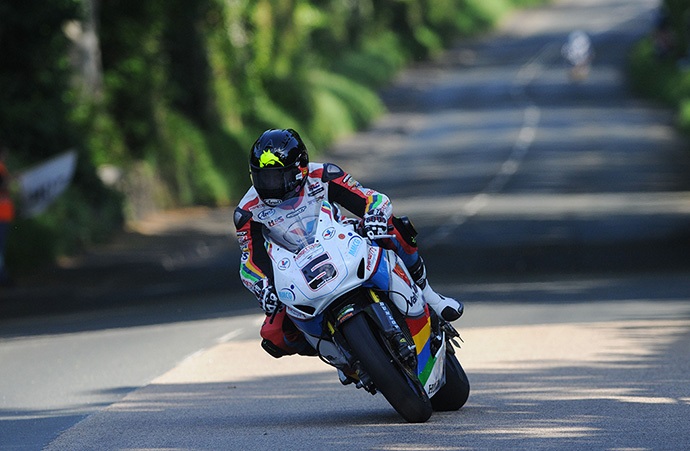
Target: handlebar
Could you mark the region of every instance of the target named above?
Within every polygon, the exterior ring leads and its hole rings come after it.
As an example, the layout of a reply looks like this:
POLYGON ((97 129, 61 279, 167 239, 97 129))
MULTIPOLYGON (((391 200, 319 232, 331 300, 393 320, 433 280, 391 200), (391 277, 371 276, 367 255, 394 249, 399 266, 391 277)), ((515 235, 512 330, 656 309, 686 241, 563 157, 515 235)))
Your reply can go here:
POLYGON ((385 235, 378 235, 373 237, 374 240, 383 239, 392 239, 397 237, 394 235, 387 234, 385 235))

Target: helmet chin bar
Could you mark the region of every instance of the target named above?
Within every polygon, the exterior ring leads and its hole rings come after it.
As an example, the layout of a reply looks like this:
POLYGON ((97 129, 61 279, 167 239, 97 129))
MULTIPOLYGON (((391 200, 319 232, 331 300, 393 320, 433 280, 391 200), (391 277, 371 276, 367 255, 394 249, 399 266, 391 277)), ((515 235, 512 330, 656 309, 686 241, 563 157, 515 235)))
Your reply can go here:
POLYGON ((271 207, 274 207, 282 203, 284 201, 281 199, 272 199, 266 198, 268 199, 263 199, 263 202, 267 205, 271 207))
POLYGON ((293 198, 298 195, 303 188, 305 179, 304 179, 299 183, 282 198, 270 197, 272 196, 268 195, 264 197, 260 195, 261 199, 264 203, 270 207, 275 207, 288 200, 293 198))

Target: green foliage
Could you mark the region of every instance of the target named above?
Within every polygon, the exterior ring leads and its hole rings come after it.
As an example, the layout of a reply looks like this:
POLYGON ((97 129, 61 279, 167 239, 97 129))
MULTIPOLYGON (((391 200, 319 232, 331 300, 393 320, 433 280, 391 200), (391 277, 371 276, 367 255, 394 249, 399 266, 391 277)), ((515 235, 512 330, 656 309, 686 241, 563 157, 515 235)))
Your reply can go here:
POLYGON ((681 130, 683 130, 686 134, 690 133, 690 95, 684 97, 680 103, 679 107, 678 118, 678 124, 681 130))
POLYGON ((690 134, 690 71, 682 68, 675 59, 658 57, 654 50, 653 42, 649 37, 637 43, 631 54, 629 66, 630 79, 634 90, 639 94, 660 101, 673 108, 677 111, 677 121, 679 128, 685 132, 690 134))
POLYGON ((0 3, 0 140, 13 150, 11 163, 24 167, 72 147, 78 149, 80 166, 73 186, 48 212, 32 220, 18 219, 9 250, 10 260, 21 266, 24 262, 71 252, 104 238, 127 217, 134 218, 154 204, 159 207, 229 204, 248 187, 247 150, 265 128, 290 127, 298 129, 314 154, 339 137, 364 127, 385 110, 375 92, 412 60, 434 57, 459 36, 485 29, 512 6, 545 2, 541 0, 124 0, 100 1, 97 20, 102 79, 100 90, 87 93, 79 87, 80 75, 74 49, 63 30, 66 23, 83 20, 91 0, 50 0, 37 8, 30 2, 11 0, 0 3), (101 164, 121 167, 126 176, 117 184, 122 196, 104 187, 95 174, 101 164))
POLYGON ((23 169, 73 147, 78 149, 78 166, 72 186, 47 212, 35 218, 18 218, 13 224, 6 252, 7 264, 14 268, 26 268, 64 253, 73 252, 84 246, 104 239, 122 224, 120 195, 106 189, 96 176, 79 118, 90 117, 87 107, 78 105, 79 97, 71 82, 73 74, 70 64, 70 44, 62 29, 67 22, 81 18, 80 0, 54 0, 43 3, 39 9, 30 2, 8 1, 0 2, 0 46, 2 53, 0 60, 0 143, 10 149, 9 168, 15 176, 23 169))
POLYGON ((690 32, 689 28, 690 24, 690 3, 686 0, 663 0, 661 7, 663 11, 667 14, 669 25, 673 36, 674 50, 673 48, 674 57, 685 57, 688 53, 688 46, 690 38, 690 32))
POLYGON ((145 158, 147 153, 155 144, 158 137, 155 120, 156 103, 166 98, 165 85, 167 74, 166 57, 162 54, 165 8, 161 2, 130 0, 101 2, 101 17, 107 19, 101 21, 100 33, 105 97, 104 106, 120 129, 131 158, 145 158))
POLYGON ((59 256, 72 254, 96 243, 105 242, 122 224, 121 196, 113 191, 105 189, 97 178, 83 173, 90 168, 79 165, 77 178, 82 183, 75 183, 52 205, 48 211, 33 218, 19 217, 13 222, 6 249, 6 259, 9 266, 16 270, 29 270, 41 262, 47 262, 59 256))
POLYGON ((309 128, 312 139, 316 141, 317 148, 324 146, 332 142, 337 138, 367 125, 385 109, 379 98, 369 89, 358 83, 336 74, 324 71, 313 70, 309 78, 314 98, 313 105, 313 117, 309 128))
POLYGON ((158 1, 121 0, 102 3, 101 42, 106 96, 100 112, 90 123, 104 132, 105 138, 90 138, 94 161, 119 164, 118 155, 147 161, 159 170, 165 190, 176 205, 227 203, 246 188, 246 150, 264 128, 292 126, 319 149, 338 137, 362 127, 384 110, 374 90, 385 83, 412 58, 425 58, 437 54, 461 32, 468 32, 490 25, 492 18, 511 6, 511 0, 492 0, 489 7, 477 0, 375 0, 352 2, 337 0, 180 0, 158 1), (106 152, 110 142, 116 145, 106 152))
POLYGON ((157 128, 161 131, 160 146, 156 155, 158 159, 155 165, 160 171, 163 177, 169 177, 169 186, 173 187, 179 202, 186 204, 197 203, 201 204, 214 205, 221 203, 227 204, 229 200, 226 179, 214 163, 204 135, 192 122, 182 115, 169 110, 163 110, 158 115, 160 123, 157 128))
POLYGON ((60 28, 64 22, 78 17, 79 0, 53 0, 38 8, 30 2, 14 1, 0 1, 0 48, 2 52, 0 59, 0 138, 14 153, 21 154, 23 161, 34 162, 74 145, 78 138, 69 123, 70 100, 69 79, 70 74, 66 51, 69 42, 60 28))
POLYGON ((83 139, 84 148, 89 150, 89 160, 97 167, 104 164, 125 165, 131 158, 123 136, 123 132, 109 112, 104 109, 102 105, 91 103, 82 103, 73 109, 73 120, 79 126, 83 139))
POLYGON ((406 64, 407 58, 398 39, 391 31, 381 30, 378 34, 365 42, 360 49, 348 51, 340 58, 333 61, 330 67, 332 71, 367 87, 374 88, 380 87, 392 79, 395 74, 406 64))

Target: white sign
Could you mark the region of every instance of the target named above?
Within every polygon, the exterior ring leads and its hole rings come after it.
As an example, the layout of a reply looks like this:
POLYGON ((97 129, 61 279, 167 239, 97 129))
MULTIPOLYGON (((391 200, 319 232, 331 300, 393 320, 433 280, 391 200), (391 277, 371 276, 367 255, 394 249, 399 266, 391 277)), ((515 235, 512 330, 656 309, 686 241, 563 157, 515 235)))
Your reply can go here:
POLYGON ((37 215, 44 211, 70 184, 76 168, 77 154, 75 150, 71 150, 38 165, 22 173, 18 176, 21 198, 21 212, 24 217, 31 217, 37 215))

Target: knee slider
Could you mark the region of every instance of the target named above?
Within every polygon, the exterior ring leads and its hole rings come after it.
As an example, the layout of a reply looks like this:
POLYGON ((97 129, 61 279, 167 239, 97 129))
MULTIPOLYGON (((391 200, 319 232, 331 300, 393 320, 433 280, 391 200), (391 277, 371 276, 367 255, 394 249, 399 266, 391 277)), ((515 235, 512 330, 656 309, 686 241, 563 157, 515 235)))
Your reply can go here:
POLYGON ((270 355, 275 358, 279 358, 289 354, 288 353, 267 339, 263 339, 261 343, 261 347, 270 355))

